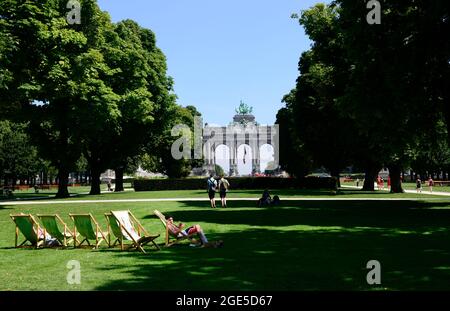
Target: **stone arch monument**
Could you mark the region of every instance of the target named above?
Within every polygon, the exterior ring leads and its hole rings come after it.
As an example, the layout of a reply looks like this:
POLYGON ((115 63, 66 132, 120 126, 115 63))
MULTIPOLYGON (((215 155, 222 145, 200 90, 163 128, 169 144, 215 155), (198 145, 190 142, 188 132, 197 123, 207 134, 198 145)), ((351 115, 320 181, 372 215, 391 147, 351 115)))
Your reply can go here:
POLYGON ((216 150, 218 146, 223 145, 227 146, 230 152, 229 157, 229 176, 238 176, 238 148, 242 145, 248 145, 251 149, 252 158, 246 160, 251 161, 253 174, 261 172, 260 147, 267 144, 272 146, 274 150, 274 161, 276 166, 278 166, 279 161, 279 134, 278 125, 269 126, 267 125, 262 126, 257 123, 253 114, 252 116, 252 109, 242 102, 237 110, 232 122, 227 126, 222 127, 205 125, 203 129, 203 152, 205 159, 205 169, 210 172, 214 172, 216 163, 216 150))

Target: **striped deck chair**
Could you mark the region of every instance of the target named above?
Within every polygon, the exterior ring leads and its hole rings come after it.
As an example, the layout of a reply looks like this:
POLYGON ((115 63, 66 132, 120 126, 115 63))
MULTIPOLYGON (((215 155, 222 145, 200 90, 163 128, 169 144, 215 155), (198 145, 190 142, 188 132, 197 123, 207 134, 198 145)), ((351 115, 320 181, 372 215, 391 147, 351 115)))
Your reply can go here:
POLYGON ((124 250, 124 240, 130 241, 133 243, 128 248, 134 248, 144 253, 146 253, 143 247, 149 243, 151 243, 159 250, 159 246, 153 241, 161 235, 150 235, 130 211, 113 211, 105 214, 108 224, 109 240, 109 246, 113 247, 119 242, 122 250, 124 250), (111 246, 111 230, 116 239, 111 246))
POLYGON ((57 239, 59 243, 65 247, 72 242, 73 242, 74 234, 68 227, 66 223, 62 220, 60 216, 56 214, 46 215, 39 214, 36 216, 40 219, 44 229, 44 234, 49 233, 52 237, 57 239), (65 229, 61 230, 60 229, 59 225, 65 229))
POLYGON ((165 228, 165 244, 168 248, 169 247, 178 243, 184 240, 189 240, 193 243, 197 243, 193 237, 188 235, 184 235, 180 233, 178 236, 175 236, 169 228, 168 228, 165 216, 159 211, 158 210, 154 210, 154 214, 158 217, 164 226, 165 228))
POLYGON ((90 240, 95 240, 95 248, 97 249, 101 242, 106 241, 107 239, 108 232, 103 232, 100 227, 98 223, 95 219, 91 214, 68 214, 72 219, 74 223, 74 228, 73 232, 74 236, 74 247, 80 246, 85 242, 90 246, 90 240), (78 233, 83 239, 80 243, 78 240, 78 233))
POLYGON ((18 248, 22 247, 26 247, 25 243, 30 242, 32 247, 39 248, 44 243, 44 239, 45 235, 43 231, 40 226, 31 214, 18 214, 14 215, 10 215, 16 226, 15 231, 15 247, 18 248), (18 244, 19 230, 26 239, 19 245, 18 244))

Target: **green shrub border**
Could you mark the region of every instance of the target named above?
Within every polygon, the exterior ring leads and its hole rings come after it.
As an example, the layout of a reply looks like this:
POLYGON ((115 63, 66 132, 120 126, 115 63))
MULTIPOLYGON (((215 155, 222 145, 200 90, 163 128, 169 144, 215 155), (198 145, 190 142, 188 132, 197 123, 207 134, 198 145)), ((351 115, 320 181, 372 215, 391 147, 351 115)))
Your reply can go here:
MULTIPOLYGON (((308 190, 320 189, 333 190, 337 189, 337 181, 334 177, 329 178, 309 177, 300 179, 294 178, 259 177, 258 177, 230 177, 232 178, 227 178, 230 183, 232 189, 241 190, 279 189, 310 189, 308 190)), ((145 191, 181 190, 205 190, 207 178, 197 178, 195 179, 138 179, 134 180, 134 188, 136 192, 145 191)))

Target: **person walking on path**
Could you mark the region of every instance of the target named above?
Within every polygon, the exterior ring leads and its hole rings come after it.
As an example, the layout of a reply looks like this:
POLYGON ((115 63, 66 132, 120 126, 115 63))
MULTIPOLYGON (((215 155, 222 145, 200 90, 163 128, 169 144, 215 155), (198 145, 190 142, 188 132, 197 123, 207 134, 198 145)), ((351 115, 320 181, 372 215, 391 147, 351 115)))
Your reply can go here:
POLYGON ((213 175, 211 173, 210 177, 207 182, 207 190, 211 205, 211 208, 216 208, 215 199, 215 195, 217 187, 217 182, 213 175))
POLYGON ((422 182, 420 178, 417 178, 416 183, 416 187, 417 193, 422 193, 422 182))
POLYGON ((226 208, 227 206, 227 202, 226 198, 228 190, 230 186, 229 182, 225 179, 223 175, 221 175, 221 177, 219 181, 219 186, 218 186, 220 194, 221 201, 222 207, 226 208))
POLYGON ((433 191, 434 181, 431 176, 430 176, 428 180, 428 187, 429 185, 430 193, 434 192, 433 191))

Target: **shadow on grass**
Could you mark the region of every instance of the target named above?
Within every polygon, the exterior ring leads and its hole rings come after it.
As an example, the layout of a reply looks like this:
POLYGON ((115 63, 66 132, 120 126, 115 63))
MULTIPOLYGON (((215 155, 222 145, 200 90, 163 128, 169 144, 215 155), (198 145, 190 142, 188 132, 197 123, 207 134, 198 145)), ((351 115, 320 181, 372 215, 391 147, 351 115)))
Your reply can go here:
MULTIPOLYGON (((280 190, 271 190, 272 196, 277 195, 281 197, 305 196, 306 197, 350 197, 354 195, 360 196, 365 195, 372 197, 375 197, 383 195, 390 195, 386 192, 377 191, 373 192, 369 192, 360 190, 344 189, 340 189, 336 194, 329 190, 318 190, 296 189, 282 189, 280 190)), ((56 192, 41 192, 37 194, 29 192, 31 193, 16 193, 12 199, 0 199, 0 203, 3 202, 31 201, 38 200, 62 200, 60 198, 56 198, 56 192)), ((229 196, 254 197, 256 201, 262 194, 263 190, 232 190, 229 196)), ((111 199, 110 195, 120 195, 127 192, 118 192, 104 193, 92 196, 87 193, 82 193, 72 192, 70 198, 87 199, 94 197, 94 199, 108 195, 108 199, 111 199)), ((207 198, 206 192, 202 190, 196 191, 188 191, 188 196, 192 196, 202 198, 207 198)), ((158 193, 158 191, 150 191, 146 193, 158 193)), ((179 191, 175 191, 178 193, 174 196, 180 196, 179 191)), ((216 198, 220 201, 218 194, 216 198)), ((166 194, 161 197, 167 197, 166 194)), ((62 198, 64 200, 69 198, 62 198)), ((168 191, 162 191, 166 193, 168 191)))
POLYGON ((323 230, 312 232, 283 232, 275 230, 251 229, 244 232, 229 232, 220 236, 225 240, 225 248, 218 249, 170 248, 144 255, 130 252, 112 254, 132 260, 133 265, 110 264, 104 271, 114 270, 123 273, 125 277, 120 280, 105 281, 97 290, 271 290, 360 290, 381 289, 368 286, 366 282, 367 262, 374 259, 380 261, 383 271, 383 288, 394 290, 439 290, 450 289, 448 281, 450 274, 449 266, 450 250, 448 243, 438 243, 448 240, 450 232, 441 233, 439 238, 419 234, 382 236, 377 232, 362 230, 347 232, 343 231, 337 232, 323 230))
MULTIPOLYGON (((106 270, 114 269, 125 276, 119 280, 106 280, 97 290, 321 290, 450 290, 450 242, 450 210, 429 208, 449 207, 448 203, 420 202, 416 201, 358 202, 321 202, 313 201, 289 202, 290 206, 267 209, 248 209, 248 202, 235 201, 230 208, 221 210, 190 210, 176 209, 164 212, 185 223, 200 222, 204 224, 245 225, 245 230, 235 230, 232 225, 227 232, 205 232, 210 240, 224 239, 224 248, 214 249, 197 249, 185 245, 175 248, 168 248, 147 254, 117 252, 111 255, 129 259, 133 265, 111 264, 106 270), (366 284, 367 273, 366 264, 371 260, 378 260, 382 267, 382 287, 372 287, 366 284)), ((182 202, 187 206, 197 206, 197 202, 182 202)))
MULTIPOLYGON (((389 194, 388 192, 376 191, 373 192, 354 189, 339 189, 334 195, 333 191, 324 189, 313 190, 305 189, 269 189, 272 196, 277 195, 281 197, 300 196, 319 196, 317 197, 326 196, 326 197, 333 196, 362 195, 376 196, 389 194)), ((235 190, 231 189, 229 194, 230 196, 237 195, 245 195, 249 197, 255 197, 255 201, 262 196, 263 190, 235 190)), ((207 193, 204 191, 199 191, 195 193, 207 197, 207 193)), ((216 198, 220 199, 217 194, 216 198)))
MULTIPOLYGON (((213 209, 209 208, 209 202, 179 202, 181 207, 197 207, 198 210, 178 208, 164 213, 166 216, 170 214, 176 221, 180 221, 189 225, 195 222, 202 222, 229 225, 237 225, 281 227, 298 225, 315 226, 337 226, 347 228, 361 227, 384 228, 407 230, 415 228, 422 230, 426 228, 446 227, 450 225, 450 202, 400 201, 296 201, 284 202, 279 207, 260 208, 252 206, 251 202, 245 201, 230 201, 227 208, 219 208, 213 209), (449 209, 429 209, 440 207, 449 209)), ((144 219, 158 219, 155 215, 151 214, 144 217, 144 219)))

